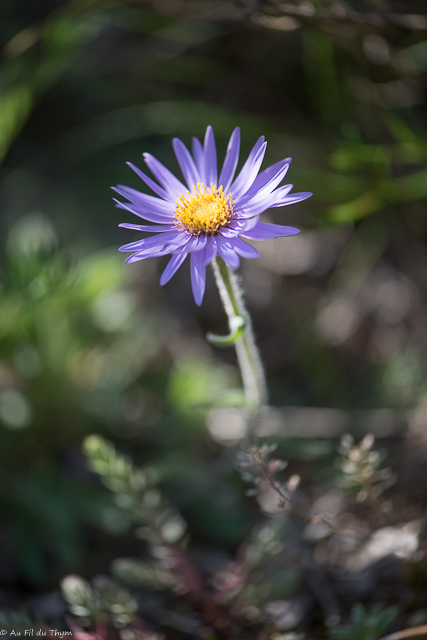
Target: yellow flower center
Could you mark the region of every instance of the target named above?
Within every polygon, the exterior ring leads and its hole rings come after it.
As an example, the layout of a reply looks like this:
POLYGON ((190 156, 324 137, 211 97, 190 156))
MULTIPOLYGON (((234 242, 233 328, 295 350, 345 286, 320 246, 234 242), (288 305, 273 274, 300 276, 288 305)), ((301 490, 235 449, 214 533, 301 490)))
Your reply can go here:
POLYGON ((195 195, 188 191, 187 196, 181 195, 176 203, 175 216, 177 225, 192 235, 214 235, 219 229, 227 224, 233 215, 233 205, 231 197, 223 193, 223 188, 221 185, 218 190, 216 185, 212 184, 210 189, 206 190, 205 185, 198 183, 194 188, 195 195))

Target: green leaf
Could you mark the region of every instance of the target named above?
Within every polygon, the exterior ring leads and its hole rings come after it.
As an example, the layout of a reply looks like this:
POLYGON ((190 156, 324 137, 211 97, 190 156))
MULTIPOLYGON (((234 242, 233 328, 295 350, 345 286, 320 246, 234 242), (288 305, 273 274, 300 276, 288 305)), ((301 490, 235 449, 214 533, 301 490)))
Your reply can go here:
POLYGON ((224 347, 229 346, 235 343, 242 335, 246 325, 246 321, 244 317, 240 316, 236 316, 230 320, 230 333, 224 336, 220 336, 212 333, 207 333, 206 337, 209 342, 218 346, 224 347))
POLYGON ((353 200, 333 207, 320 214, 323 221, 331 223, 348 223, 365 217, 379 210, 385 204, 385 200, 377 190, 371 189, 353 200))
POLYGON ((22 127, 30 114, 33 102, 33 93, 29 85, 23 84, 2 92, 0 96, 0 160, 4 157, 11 143, 22 127))
POLYGON ((427 197, 427 168, 404 177, 395 179, 393 183, 396 198, 404 201, 421 199, 427 197))

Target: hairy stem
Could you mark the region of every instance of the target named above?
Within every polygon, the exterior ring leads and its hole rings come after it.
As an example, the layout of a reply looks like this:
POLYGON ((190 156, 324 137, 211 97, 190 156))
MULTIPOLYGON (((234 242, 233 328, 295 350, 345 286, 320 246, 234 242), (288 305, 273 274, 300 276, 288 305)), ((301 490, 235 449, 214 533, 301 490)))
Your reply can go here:
POLYGON ((256 346, 250 317, 245 305, 237 277, 224 261, 218 256, 212 263, 216 281, 222 302, 228 317, 231 329, 235 324, 237 317, 244 318, 245 324, 242 336, 236 339, 235 344, 238 361, 241 372, 245 393, 247 408, 254 412, 267 402, 267 392, 264 373, 258 350, 256 346))

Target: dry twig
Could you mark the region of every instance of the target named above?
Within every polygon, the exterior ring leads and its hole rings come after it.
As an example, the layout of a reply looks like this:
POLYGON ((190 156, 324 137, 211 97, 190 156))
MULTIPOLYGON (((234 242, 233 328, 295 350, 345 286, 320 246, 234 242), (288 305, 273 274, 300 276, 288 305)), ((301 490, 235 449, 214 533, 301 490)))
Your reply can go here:
POLYGON ((427 624, 415 627, 406 629, 398 632, 393 633, 382 638, 381 640, 402 640, 408 638, 419 636, 427 635, 427 624))

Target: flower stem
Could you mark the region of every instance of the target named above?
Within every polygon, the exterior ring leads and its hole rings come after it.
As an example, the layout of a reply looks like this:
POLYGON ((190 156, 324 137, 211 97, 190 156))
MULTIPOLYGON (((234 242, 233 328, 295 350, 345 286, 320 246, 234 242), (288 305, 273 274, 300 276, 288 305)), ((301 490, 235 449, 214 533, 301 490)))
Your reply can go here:
POLYGON ((256 346, 250 317, 245 305, 238 279, 228 265, 218 256, 212 263, 214 273, 220 296, 229 320, 230 330, 236 325, 236 321, 239 317, 244 319, 244 328, 242 334, 234 342, 244 387, 247 408, 254 412, 267 402, 267 391, 262 363, 256 346))

